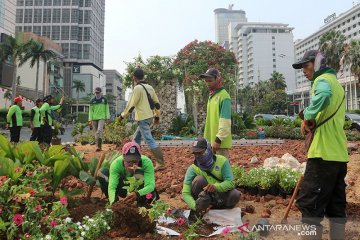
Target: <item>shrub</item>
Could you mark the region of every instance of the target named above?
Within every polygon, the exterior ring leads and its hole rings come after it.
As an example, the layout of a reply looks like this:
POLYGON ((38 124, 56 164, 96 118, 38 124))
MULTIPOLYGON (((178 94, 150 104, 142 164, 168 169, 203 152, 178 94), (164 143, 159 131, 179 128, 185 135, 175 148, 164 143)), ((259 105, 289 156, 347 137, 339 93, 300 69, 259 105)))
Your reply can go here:
POLYGON ((302 173, 296 170, 288 169, 284 169, 286 168, 282 169, 280 173, 279 184, 280 187, 284 192, 289 193, 294 189, 299 178, 302 174, 302 173))
POLYGON ((79 112, 78 115, 78 122, 81 123, 87 123, 88 121, 88 113, 86 112, 79 112))
POLYGON ((192 118, 188 117, 186 119, 182 118, 184 117, 178 116, 174 119, 173 120, 171 126, 168 131, 168 133, 174 135, 178 136, 191 137, 195 135, 195 129, 194 120, 193 122, 192 118))
POLYGON ((231 130, 232 134, 238 134, 243 130, 246 128, 245 124, 243 120, 243 119, 240 114, 236 112, 232 112, 231 117, 231 130))

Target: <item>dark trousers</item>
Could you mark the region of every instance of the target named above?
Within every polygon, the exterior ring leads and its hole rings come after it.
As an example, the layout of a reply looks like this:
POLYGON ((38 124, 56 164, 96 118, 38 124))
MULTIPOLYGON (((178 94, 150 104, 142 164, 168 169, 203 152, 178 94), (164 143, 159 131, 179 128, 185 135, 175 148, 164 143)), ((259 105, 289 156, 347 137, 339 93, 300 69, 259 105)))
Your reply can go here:
POLYGON ((10 141, 16 143, 18 143, 19 142, 21 129, 23 127, 19 126, 14 126, 16 127, 10 127, 10 141))
POLYGON ((36 141, 40 142, 42 141, 41 136, 41 127, 35 127, 32 131, 31 138, 30 136, 30 141, 36 141))
POLYGON ((41 126, 41 130, 40 131, 42 132, 41 139, 41 143, 45 143, 49 145, 50 145, 52 137, 52 131, 53 131, 51 126, 47 123, 45 123, 45 124, 41 126))
POLYGON ((203 188, 208 185, 207 180, 202 176, 196 176, 192 182, 192 195, 196 201, 197 208, 204 210, 208 208, 211 204, 215 208, 221 209, 228 208, 232 208, 239 202, 240 198, 241 192, 235 189, 231 190, 227 192, 220 192, 210 193, 203 191, 203 188))
POLYGON ((296 204, 302 214, 302 222, 308 224, 321 225, 320 223, 323 219, 325 215, 333 222, 343 224, 346 222, 346 215, 345 211, 346 207, 346 195, 345 191, 346 185, 344 179, 347 172, 347 163, 330 161, 325 161, 320 158, 316 158, 312 159, 308 159, 306 168, 303 180, 300 186, 299 193, 296 199, 296 204))
MULTIPOLYGON (((100 188, 107 198, 108 198, 108 191, 109 179, 110 173, 108 168, 102 168, 99 170, 98 179, 100 184, 100 188)), ((116 191, 115 198, 115 202, 119 201, 119 197, 124 198, 127 196, 127 190, 122 187, 126 186, 123 182, 127 180, 123 178, 120 178, 119 181, 116 191)), ((146 199, 146 195, 142 196, 138 199, 137 198, 137 203, 140 205, 147 205, 151 203, 154 199, 158 200, 159 196, 156 190, 155 189, 152 193, 152 198, 150 199, 146 199)), ((144 186, 143 184, 141 187, 140 185, 140 190, 144 186)), ((143 172, 142 175, 143 177, 143 172)))

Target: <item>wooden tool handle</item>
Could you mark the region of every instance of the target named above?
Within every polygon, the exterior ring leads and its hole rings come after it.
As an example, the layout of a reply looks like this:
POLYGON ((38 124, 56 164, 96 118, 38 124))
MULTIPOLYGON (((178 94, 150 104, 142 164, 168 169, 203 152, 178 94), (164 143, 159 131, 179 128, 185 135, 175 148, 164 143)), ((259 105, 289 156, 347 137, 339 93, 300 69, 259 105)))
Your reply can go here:
POLYGON ((284 216, 283 220, 286 220, 287 218, 294 201, 297 194, 299 190, 300 185, 303 179, 303 175, 302 177, 301 175, 297 183, 292 196, 289 203, 284 216))

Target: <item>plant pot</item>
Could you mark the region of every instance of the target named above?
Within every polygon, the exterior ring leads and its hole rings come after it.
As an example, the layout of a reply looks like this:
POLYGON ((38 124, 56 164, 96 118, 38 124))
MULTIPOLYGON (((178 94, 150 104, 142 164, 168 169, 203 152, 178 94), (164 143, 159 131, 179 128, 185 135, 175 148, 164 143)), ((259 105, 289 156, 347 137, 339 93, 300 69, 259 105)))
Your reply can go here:
POLYGON ((82 140, 81 145, 85 145, 89 143, 84 141, 83 141, 82 140))
POLYGON ((251 195, 256 196, 258 193, 259 192, 258 187, 248 187, 248 193, 251 195))
POLYGON ((61 145, 61 138, 52 138, 51 143, 53 145, 61 145))
POLYGON ((273 185, 269 190, 269 194, 274 196, 278 196, 279 194, 279 189, 278 185, 273 185))
POLYGON ((267 189, 258 188, 258 191, 260 196, 264 196, 268 194, 269 190, 267 189))
POLYGON ((279 191, 279 195, 285 199, 288 195, 291 195, 291 193, 283 190, 283 189, 280 188, 279 191))

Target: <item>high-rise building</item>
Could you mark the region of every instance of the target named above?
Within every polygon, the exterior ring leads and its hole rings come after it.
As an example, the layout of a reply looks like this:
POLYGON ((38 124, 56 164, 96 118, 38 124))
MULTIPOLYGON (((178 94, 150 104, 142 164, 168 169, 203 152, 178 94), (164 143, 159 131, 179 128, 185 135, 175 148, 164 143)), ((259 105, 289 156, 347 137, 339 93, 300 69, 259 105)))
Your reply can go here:
POLYGON ((111 96, 109 95, 113 96, 113 100, 108 97, 108 99, 110 103, 110 110, 112 115, 115 114, 116 116, 122 112, 125 108, 126 107, 125 94, 125 89, 123 86, 123 78, 121 74, 116 70, 105 70, 103 71, 106 76, 106 95, 111 96))
POLYGON ((84 82, 86 86, 86 90, 92 92, 95 87, 104 87, 105 83, 105 78, 102 72, 104 55, 104 28, 105 6, 105 0, 16 0, 16 32, 32 32, 41 36, 46 36, 60 45, 64 56, 64 89, 67 94, 71 96, 73 80, 79 80, 84 82))
POLYGON ((247 20, 245 11, 241 10, 233 10, 233 4, 231 4, 228 9, 223 8, 219 8, 214 10, 215 16, 215 39, 216 43, 218 43, 226 47, 227 49, 229 42, 228 33, 228 29, 229 23, 234 22, 246 22, 247 20))
POLYGON ((236 26, 233 24, 229 25, 229 30, 236 35, 231 36, 230 49, 236 56, 239 62, 239 86, 244 87, 248 85, 252 86, 258 82, 268 80, 273 72, 276 71, 282 74, 285 78, 288 90, 295 89, 295 71, 289 67, 289 61, 294 60, 293 39, 292 28, 286 24, 276 23, 256 23, 249 22, 245 23, 237 23, 236 26))
POLYGON ((1 36, 0 43, 3 39, 5 35, 3 34, 14 36, 15 32, 15 15, 16 9, 14 0, 0 0, 0 34, 1 36))

